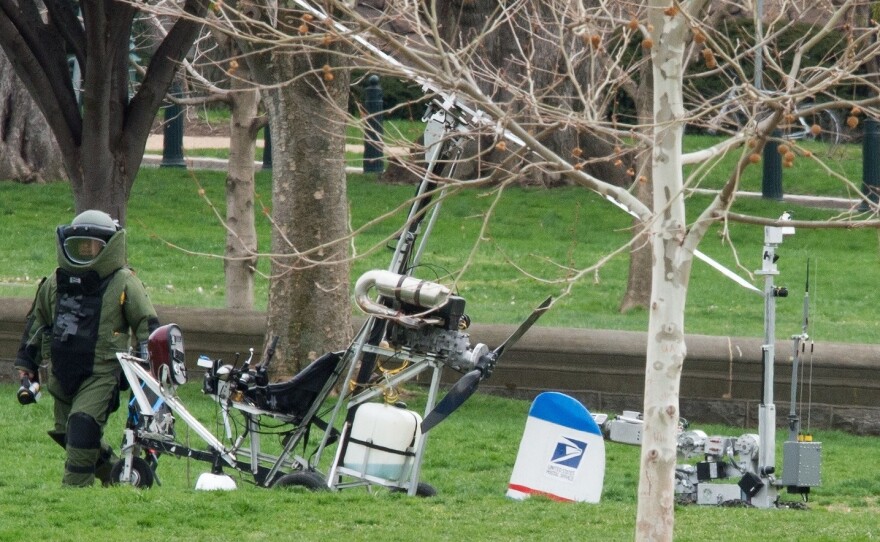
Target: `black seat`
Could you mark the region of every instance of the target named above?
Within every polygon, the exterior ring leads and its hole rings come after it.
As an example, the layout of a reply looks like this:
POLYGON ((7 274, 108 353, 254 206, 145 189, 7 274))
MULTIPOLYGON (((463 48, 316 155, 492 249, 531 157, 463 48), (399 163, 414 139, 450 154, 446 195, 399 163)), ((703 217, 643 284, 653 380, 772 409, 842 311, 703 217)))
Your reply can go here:
POLYGON ((254 388, 248 392, 248 397, 260 408, 299 418, 303 417, 335 371, 341 358, 341 352, 329 352, 314 361, 288 381, 269 384, 264 388, 254 388))

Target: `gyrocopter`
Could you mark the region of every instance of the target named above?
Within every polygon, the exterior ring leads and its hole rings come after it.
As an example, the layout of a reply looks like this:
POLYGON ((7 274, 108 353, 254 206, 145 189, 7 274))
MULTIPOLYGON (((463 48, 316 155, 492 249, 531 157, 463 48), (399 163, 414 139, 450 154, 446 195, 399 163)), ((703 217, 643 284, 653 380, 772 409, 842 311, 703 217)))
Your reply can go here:
MULTIPOLYGON (((234 481, 222 472, 225 467, 251 474, 256 484, 264 487, 293 486, 340 488, 377 485, 421 495, 433 494, 434 489, 418 480, 428 432, 464 403, 490 374, 500 358, 551 305, 549 297, 494 351, 482 343, 472 344, 466 330, 471 320, 465 313, 465 300, 443 285, 411 276, 428 236, 420 230, 439 177, 448 176, 456 161, 448 156, 460 148, 460 120, 447 105, 428 110, 426 140, 429 167, 420 184, 404 228, 398 240, 388 269, 367 271, 355 282, 355 301, 368 317, 348 349, 323 355, 289 381, 269 384, 267 374, 275 343, 261 364, 253 366, 253 351, 240 367, 201 356, 197 364, 206 370, 202 391, 218 402, 224 422, 225 438, 218 438, 191 414, 176 395, 176 388, 187 381, 181 328, 172 323, 155 330, 148 341, 149 360, 125 352, 117 355, 133 395, 122 448, 122 458, 114 470, 115 480, 148 487, 156 480, 155 469, 159 456, 164 453, 209 462, 213 469, 198 479, 197 489, 224 489, 234 487, 234 481), (424 417, 400 404, 375 399, 427 370, 432 370, 424 417), (260 443, 265 419, 274 420, 284 445, 278 454, 265 454, 260 443), (194 448, 177 441, 175 428, 176 419, 184 422, 206 443, 207 449, 194 448), (405 367, 374 387, 370 382, 379 359, 392 360, 405 367), (445 366, 464 374, 437 403, 442 370, 445 366), (293 455, 315 429, 323 430, 323 437, 310 458, 293 455), (318 471, 324 451, 334 442, 338 447, 326 477, 318 471), (318 417, 336 387, 342 390, 326 420, 318 417), (244 430, 234 439, 229 424, 232 416, 242 417, 244 430)), ((439 207, 434 204, 428 224, 433 224, 439 207)))
POLYGON ((367 271, 355 282, 355 302, 369 316, 346 351, 323 354, 288 382, 270 383, 267 376, 273 348, 259 365, 253 365, 253 350, 240 367, 200 356, 198 366, 206 370, 202 391, 219 404, 225 434, 218 437, 190 414, 175 392, 186 380, 182 331, 173 323, 157 329, 149 340, 149 360, 125 352, 117 355, 133 393, 122 446, 122 458, 114 469, 114 480, 148 488, 157 480, 156 467, 161 454, 170 454, 211 463, 211 471, 198 478, 197 489, 230 489, 236 484, 223 470, 230 469, 251 475, 256 485, 266 487, 296 486, 337 489, 360 486, 381 486, 413 495, 432 495, 435 489, 418 480, 429 431, 463 404, 490 375, 500 358, 550 306, 551 298, 544 300, 506 341, 492 350, 482 343, 472 344, 466 331, 471 319, 465 314, 465 300, 444 285, 413 277, 441 205, 433 199, 443 192, 440 180, 451 177, 465 142, 482 116, 453 97, 425 83, 434 96, 424 117, 425 170, 387 269, 367 271), (423 416, 389 399, 388 391, 428 370, 432 371, 423 416), (182 420, 207 446, 198 448, 185 445, 177 439, 175 424, 182 420), (438 402, 442 368, 449 367, 463 375, 438 402), (378 362, 392 360, 403 369, 384 376, 380 385, 370 385, 378 362), (270 421, 283 446, 268 454, 260 439, 270 421), (318 430, 324 434, 309 458, 296 454, 318 430), (326 473, 319 472, 325 452, 335 443, 337 449, 326 473), (340 396, 329 402, 333 389, 340 389, 340 396), (233 436, 232 425, 245 428, 233 436))

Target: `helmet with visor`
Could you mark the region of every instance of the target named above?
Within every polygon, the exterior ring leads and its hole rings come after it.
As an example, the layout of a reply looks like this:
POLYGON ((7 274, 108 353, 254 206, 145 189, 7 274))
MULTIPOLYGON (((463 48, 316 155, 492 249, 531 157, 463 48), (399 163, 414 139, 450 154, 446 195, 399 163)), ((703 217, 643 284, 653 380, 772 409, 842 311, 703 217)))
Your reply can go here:
POLYGON ((58 227, 57 231, 59 243, 66 259, 70 262, 77 265, 87 265, 94 261, 112 237, 121 229, 117 221, 113 220, 108 214, 95 210, 88 210, 76 216, 70 225, 63 225, 58 227))

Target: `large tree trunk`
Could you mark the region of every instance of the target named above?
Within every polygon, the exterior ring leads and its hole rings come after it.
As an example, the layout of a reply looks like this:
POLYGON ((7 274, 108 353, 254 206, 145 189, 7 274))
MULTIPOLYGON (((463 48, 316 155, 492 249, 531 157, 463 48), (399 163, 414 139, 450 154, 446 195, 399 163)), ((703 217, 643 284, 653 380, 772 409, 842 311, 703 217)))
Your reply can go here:
POLYGON ((0 180, 11 180, 26 183, 41 183, 66 179, 59 148, 41 112, 15 73, 5 54, 0 49, 0 180))
POLYGON ((267 341, 278 335, 277 359, 284 362, 273 366, 276 378, 296 372, 311 360, 325 352, 344 348, 351 340, 351 311, 349 295, 348 228, 348 208, 344 156, 344 147, 349 78, 345 69, 324 72, 324 68, 345 65, 345 59, 330 52, 302 52, 295 55, 283 54, 261 60, 263 66, 272 65, 271 71, 257 67, 254 71, 262 82, 276 85, 263 92, 273 138, 273 199, 272 272, 267 313, 267 341))
POLYGON ((254 275, 257 259, 257 239, 254 216, 254 202, 255 182, 254 161, 257 127, 256 123, 259 101, 259 92, 249 83, 245 82, 249 77, 241 66, 232 79, 231 110, 231 133, 229 155, 229 166, 226 181, 226 220, 227 230, 224 265, 226 292, 226 307, 232 309, 252 309, 254 300, 254 275))
POLYGON ((165 37, 154 52, 139 88, 133 98, 129 96, 129 51, 132 26, 137 7, 124 2, 105 0, 80 3, 81 14, 77 14, 68 3, 20 0, 0 18, 0 44, 14 67, 16 73, 41 110, 57 142, 74 197, 75 213, 91 208, 103 210, 124 223, 128 198, 141 161, 151 125, 180 63, 201 30, 200 18, 207 11, 208 3, 204 0, 186 0, 182 8, 187 14, 174 21, 165 37), (82 70, 82 104, 78 103, 69 70, 69 54, 73 57, 82 70), (53 24, 46 25, 37 13, 44 13, 53 24))

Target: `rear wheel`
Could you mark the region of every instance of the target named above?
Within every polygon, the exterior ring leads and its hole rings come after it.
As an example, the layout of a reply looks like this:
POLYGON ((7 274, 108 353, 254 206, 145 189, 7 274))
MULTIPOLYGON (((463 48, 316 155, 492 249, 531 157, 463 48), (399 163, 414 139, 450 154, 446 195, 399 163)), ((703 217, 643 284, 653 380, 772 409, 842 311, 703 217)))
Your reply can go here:
POLYGON ((312 471, 299 471, 284 475, 277 479, 272 487, 288 490, 299 490, 318 491, 328 489, 324 478, 316 472, 312 471))
MULTIPOLYGON (((421 497, 433 497, 437 495, 437 492, 435 488, 429 484, 423 482, 419 482, 416 489, 416 496, 421 497)), ((397 493, 407 493, 409 490, 402 488, 392 488, 390 492, 397 493)))
POLYGON ((111 484, 129 484, 138 488, 151 488, 155 479, 154 473, 149 463, 144 459, 140 457, 134 457, 132 460, 131 474, 127 480, 123 478, 123 474, 125 463, 124 459, 119 461, 113 466, 110 472, 110 480, 111 484))

